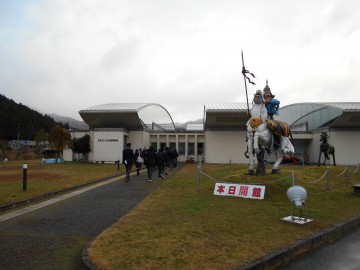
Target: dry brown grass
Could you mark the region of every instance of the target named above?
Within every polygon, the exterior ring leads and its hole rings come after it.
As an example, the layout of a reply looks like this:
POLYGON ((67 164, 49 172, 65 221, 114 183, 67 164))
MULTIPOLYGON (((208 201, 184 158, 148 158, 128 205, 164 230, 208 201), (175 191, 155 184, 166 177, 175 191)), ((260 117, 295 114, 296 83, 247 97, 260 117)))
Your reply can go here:
POLYGON ((50 164, 41 164, 40 159, 35 160, 24 160, 12 161, 0 164, 0 205, 10 204, 11 203, 28 199, 37 196, 86 183, 102 178, 124 173, 124 168, 120 165, 120 171, 117 170, 117 165, 113 164, 72 163, 50 164), (27 178, 27 191, 23 191, 23 163, 28 163, 27 178))
POLYGON ((195 177, 196 165, 187 165, 169 179, 156 191, 143 200, 138 207, 100 235, 91 245, 88 251, 89 256, 99 269, 231 269, 250 262, 271 252, 305 238, 322 229, 353 217, 360 212, 360 198, 352 194, 351 184, 359 181, 358 176, 349 174, 341 177, 335 177, 342 172, 344 167, 332 168, 332 178, 331 191, 327 191, 327 184, 325 180, 310 184, 325 172, 324 167, 282 166, 282 175, 268 175, 264 177, 255 177, 245 176, 246 166, 232 165, 203 165, 203 171, 214 178, 224 182, 250 183, 267 182, 265 199, 261 201, 228 197, 213 196, 214 181, 202 176, 201 180, 200 191, 196 193, 195 177), (300 226, 284 222, 280 219, 291 214, 293 208, 286 196, 286 190, 293 184, 290 175, 294 169, 299 183, 308 190, 308 216, 315 220, 308 225, 300 226))

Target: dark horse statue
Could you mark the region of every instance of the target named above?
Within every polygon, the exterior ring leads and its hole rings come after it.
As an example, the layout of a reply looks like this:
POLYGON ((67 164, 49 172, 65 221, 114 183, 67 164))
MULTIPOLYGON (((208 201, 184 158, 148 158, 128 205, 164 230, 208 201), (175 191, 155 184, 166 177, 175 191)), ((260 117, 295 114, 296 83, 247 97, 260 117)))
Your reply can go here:
POLYGON ((323 164, 325 167, 325 164, 326 160, 330 160, 330 155, 332 155, 333 159, 333 165, 336 166, 335 157, 335 150, 334 146, 328 143, 328 136, 326 131, 322 131, 320 137, 320 142, 321 142, 320 146, 320 150, 318 162, 318 166, 320 166, 321 156, 323 152, 324 154, 324 160, 323 164))

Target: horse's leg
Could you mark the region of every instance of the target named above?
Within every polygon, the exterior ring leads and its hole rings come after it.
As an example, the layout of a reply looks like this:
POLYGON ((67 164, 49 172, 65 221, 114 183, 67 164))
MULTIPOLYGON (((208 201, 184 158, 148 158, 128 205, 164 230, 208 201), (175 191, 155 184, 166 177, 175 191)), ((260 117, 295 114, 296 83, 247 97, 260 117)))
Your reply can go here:
POLYGON ((249 170, 248 174, 253 175, 255 174, 254 167, 254 162, 253 145, 253 139, 252 135, 248 135, 247 145, 249 153, 249 170))
POLYGON ((332 154, 333 158, 333 162, 334 166, 336 166, 335 155, 335 149, 333 148, 332 154))
POLYGON ((255 154, 259 154, 261 151, 259 148, 258 142, 259 138, 259 136, 257 132, 253 135, 253 146, 254 152, 255 154))
POLYGON ((280 142, 281 148, 284 154, 288 154, 288 153, 290 154, 295 152, 294 146, 292 144, 288 137, 281 136, 283 137, 280 138, 280 142))
POLYGON ((275 153, 276 162, 274 164, 272 170, 272 174, 279 174, 280 172, 280 168, 279 168, 284 155, 282 151, 282 149, 278 148, 279 149, 274 149, 276 150, 272 153, 275 153))
POLYGON ((318 166, 320 166, 321 157, 322 151, 320 150, 318 161, 318 166))
POLYGON ((256 171, 256 175, 259 176, 264 176, 266 175, 266 171, 264 161, 265 148, 263 147, 261 147, 261 152, 257 154, 257 159, 258 163, 256 171))

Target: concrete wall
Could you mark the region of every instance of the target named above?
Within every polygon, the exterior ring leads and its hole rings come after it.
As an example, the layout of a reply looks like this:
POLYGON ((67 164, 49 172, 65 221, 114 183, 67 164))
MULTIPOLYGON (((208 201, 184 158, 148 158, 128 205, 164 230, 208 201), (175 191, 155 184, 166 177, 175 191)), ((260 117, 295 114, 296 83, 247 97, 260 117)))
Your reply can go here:
MULTIPOLYGON (((357 165, 360 161, 360 157, 359 153, 360 149, 359 138, 359 131, 336 131, 332 130, 327 132, 329 136, 328 142, 335 147, 335 157, 337 165, 357 165)), ((317 165, 320 151, 320 135, 321 131, 320 131, 313 134, 313 139, 310 144, 309 151, 311 155, 311 162, 316 163, 317 165)), ((327 160, 326 163, 332 165, 333 163, 332 155, 330 159, 331 163, 327 160)), ((321 157, 321 165, 324 160, 324 154, 321 157)))
MULTIPOLYGON (((99 129, 89 131, 90 139, 90 145, 91 151, 88 156, 89 162, 114 162, 118 160, 122 161, 122 151, 126 142, 131 142, 134 150, 138 148, 148 148, 152 142, 156 142, 159 148, 160 144, 173 145, 178 149, 180 143, 185 143, 185 149, 184 154, 179 156, 179 161, 185 161, 188 157, 188 143, 194 143, 195 153, 191 155, 197 160, 202 156, 198 156, 197 149, 198 142, 204 143, 204 161, 207 163, 239 163, 248 164, 248 159, 243 155, 246 150, 245 131, 207 131, 204 133, 182 133, 178 134, 168 133, 149 134, 148 132, 140 131, 135 131, 127 132, 123 129, 99 129)), ((334 145, 336 161, 338 165, 357 165, 360 161, 360 156, 359 131, 345 131, 333 130, 328 132, 330 144, 334 145)), ((320 150, 320 131, 313 134, 294 134, 294 140, 300 140, 306 147, 305 153, 307 153, 309 162, 317 164, 320 150)), ((72 151, 69 149, 63 152, 64 161, 72 161, 72 151)), ((79 138, 85 136, 86 132, 71 134, 79 138)))
POLYGON ((124 145, 124 136, 128 134, 122 130, 121 131, 108 129, 109 130, 99 130, 93 133, 91 141, 91 151, 93 155, 89 155, 89 161, 94 162, 113 162, 119 160, 122 162, 122 153, 124 145))
MULTIPOLYGON (((353 165, 357 165, 360 161, 360 145, 359 132, 345 131, 332 131, 329 133, 329 143, 335 147, 335 154, 336 162, 340 165, 347 165, 345 164, 353 165)), ((332 163, 332 159, 331 157, 331 165, 332 163)))
POLYGON ((245 140, 246 136, 246 131, 206 131, 205 134, 206 141, 205 146, 205 163, 248 163, 248 159, 244 156, 244 152, 246 152, 247 144, 245 140))
POLYGON ((129 132, 128 143, 129 141, 132 145, 132 149, 139 149, 139 148, 143 149, 144 147, 149 148, 150 144, 150 135, 148 132, 140 131, 131 131, 129 132))

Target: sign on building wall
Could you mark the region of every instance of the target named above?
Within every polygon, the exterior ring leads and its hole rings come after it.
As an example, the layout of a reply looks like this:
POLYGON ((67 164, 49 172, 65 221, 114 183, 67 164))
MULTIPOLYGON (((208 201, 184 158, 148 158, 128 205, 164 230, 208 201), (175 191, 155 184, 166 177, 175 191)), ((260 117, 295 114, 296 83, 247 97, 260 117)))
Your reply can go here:
POLYGON ((225 196, 232 196, 244 198, 255 199, 264 199, 265 191, 265 186, 253 185, 236 184, 232 183, 216 183, 215 186, 214 191, 214 195, 225 196))

